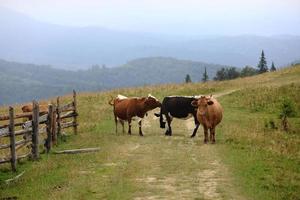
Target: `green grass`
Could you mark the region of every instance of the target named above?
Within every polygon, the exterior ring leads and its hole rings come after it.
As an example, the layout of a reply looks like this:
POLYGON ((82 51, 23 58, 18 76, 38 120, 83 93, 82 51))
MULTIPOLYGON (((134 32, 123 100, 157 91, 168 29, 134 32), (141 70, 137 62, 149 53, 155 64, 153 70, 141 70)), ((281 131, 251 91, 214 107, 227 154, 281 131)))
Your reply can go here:
MULTIPOLYGON (((300 108, 300 65, 271 73, 231 81, 183 84, 174 84, 121 89, 106 92, 92 93, 83 93, 78 95, 79 117, 79 135, 73 135, 71 129, 66 131, 70 136, 66 137, 66 141, 60 141, 59 145, 54 150, 90 147, 101 147, 100 152, 86 154, 68 155, 43 154, 39 162, 25 161, 18 165, 18 173, 25 170, 24 176, 17 182, 9 185, 3 184, 4 180, 17 175, 9 171, 9 165, 0 165, 0 198, 16 196, 22 199, 132 199, 136 198, 193 199, 212 199, 216 198, 229 199, 299 199, 300 193, 300 122, 299 118, 300 108), (132 136, 120 133, 116 135, 113 121, 112 108, 107 103, 111 97, 119 93, 129 96, 144 96, 150 93, 161 99, 165 96, 172 95, 214 94, 234 90, 237 91, 219 98, 224 110, 224 118, 222 122, 217 128, 217 144, 204 146, 202 128, 198 130, 198 136, 194 139, 189 138, 191 131, 186 128, 183 121, 174 121, 174 137, 163 137, 163 130, 159 128, 158 120, 153 119, 148 127, 144 127, 145 137, 139 137, 137 127, 135 123, 132 136), (283 97, 288 97, 295 103, 298 115, 290 120, 291 131, 286 133, 281 130, 279 115, 280 102, 283 97), (275 121, 278 130, 265 128, 265 123, 271 120, 275 121), (210 194, 206 192, 213 188, 210 194)), ((65 102, 71 99, 70 95, 63 98, 65 102)), ((6 112, 7 108, 0 108, 0 113, 6 112)), ((152 115, 147 118, 152 119, 152 115)))
MULTIPOLYGON (((293 123, 295 133, 286 133, 280 130, 264 130, 264 118, 274 118, 278 117, 276 113, 271 114, 268 112, 253 112, 250 107, 242 109, 238 106, 231 105, 233 99, 237 97, 233 94, 222 98, 223 106, 227 105, 231 112, 226 115, 220 130, 221 134, 220 139, 221 141, 218 147, 224 162, 231 167, 232 172, 239 182, 246 195, 254 199, 296 199, 299 197, 300 181, 300 170, 299 166, 300 162, 299 158, 300 146, 299 126, 293 123)), ((299 117, 292 122, 299 121, 299 117)), ((279 95, 280 93, 275 93, 279 95)))

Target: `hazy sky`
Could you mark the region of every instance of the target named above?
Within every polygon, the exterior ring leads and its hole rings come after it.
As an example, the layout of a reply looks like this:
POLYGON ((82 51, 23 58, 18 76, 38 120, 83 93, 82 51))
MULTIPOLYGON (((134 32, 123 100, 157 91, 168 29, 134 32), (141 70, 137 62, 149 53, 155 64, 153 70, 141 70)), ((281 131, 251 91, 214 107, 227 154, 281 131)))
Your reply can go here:
POLYGON ((99 26, 113 29, 171 34, 186 35, 233 35, 246 34, 269 35, 285 34, 300 35, 300 0, 122 0, 21 0, 0 0, 0 6, 6 7, 29 15, 41 21, 45 21, 57 24, 77 26, 99 26))

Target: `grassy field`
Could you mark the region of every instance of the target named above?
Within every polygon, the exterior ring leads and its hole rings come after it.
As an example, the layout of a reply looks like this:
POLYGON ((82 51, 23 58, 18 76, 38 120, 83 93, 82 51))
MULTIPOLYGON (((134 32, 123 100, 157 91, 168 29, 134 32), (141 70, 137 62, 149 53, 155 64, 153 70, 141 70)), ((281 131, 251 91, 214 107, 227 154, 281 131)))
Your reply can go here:
MULTIPOLYGON (((4 184, 4 180, 17 175, 9 171, 9 166, 0 166, 0 198, 15 197, 22 199, 294 199, 300 199, 300 69, 300 65, 275 72, 231 81, 169 85, 122 89, 107 92, 91 93, 83 93, 78 95, 79 117, 79 135, 72 135, 72 130, 67 130, 68 136, 54 150, 89 147, 100 147, 101 151, 96 153, 68 155, 43 154, 41 160, 37 162, 24 161, 18 165, 18 172, 25 170, 25 174, 18 182, 8 185, 4 184), (107 103, 110 97, 120 93, 129 96, 141 96, 150 93, 160 99, 168 95, 182 95, 213 94, 217 96, 224 109, 224 118, 221 124, 217 128, 217 141, 215 145, 209 144, 203 144, 203 129, 199 128, 197 136, 193 139, 189 138, 193 128, 192 120, 174 120, 173 130, 175 134, 171 137, 165 137, 157 119, 150 112, 143 122, 145 137, 138 136, 137 123, 134 123, 133 135, 121 134, 115 135, 112 108, 107 103), (295 104, 297 115, 289 120, 290 132, 282 131, 279 117, 280 107, 283 98, 290 98, 295 104), (278 129, 271 129, 264 125, 273 120, 278 129)), ((72 96, 67 96, 63 98, 66 102, 72 96)), ((7 108, 0 108, 0 112, 4 112, 7 108)))

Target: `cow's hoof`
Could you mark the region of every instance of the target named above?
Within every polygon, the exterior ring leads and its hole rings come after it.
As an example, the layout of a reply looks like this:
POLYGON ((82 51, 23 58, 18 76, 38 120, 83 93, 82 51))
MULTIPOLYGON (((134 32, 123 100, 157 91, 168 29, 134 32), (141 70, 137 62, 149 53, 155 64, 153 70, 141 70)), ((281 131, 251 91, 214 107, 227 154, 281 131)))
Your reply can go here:
POLYGON ((209 142, 206 140, 204 140, 204 144, 207 144, 209 142))
POLYGON ((195 136, 195 135, 191 135, 190 138, 196 137, 195 136))
POLYGON ((139 133, 140 136, 144 136, 143 133, 139 133))

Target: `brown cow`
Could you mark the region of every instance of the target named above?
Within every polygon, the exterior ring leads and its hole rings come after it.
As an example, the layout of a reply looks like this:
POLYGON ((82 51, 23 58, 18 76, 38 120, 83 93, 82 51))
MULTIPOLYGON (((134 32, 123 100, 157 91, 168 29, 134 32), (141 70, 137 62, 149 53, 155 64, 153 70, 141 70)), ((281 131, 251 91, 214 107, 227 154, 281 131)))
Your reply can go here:
MULTIPOLYGON (((39 105, 39 109, 40 115, 44 115, 44 114, 48 113, 48 105, 44 103, 42 103, 39 105)), ((21 108, 23 112, 24 113, 28 112, 32 112, 33 110, 33 105, 31 104, 27 104, 21 107, 21 108)), ((28 120, 31 120, 32 118, 32 116, 28 117, 28 120)))
POLYGON ((108 104, 113 105, 114 109, 113 111, 114 113, 116 128, 116 134, 117 132, 117 123, 119 120, 122 125, 123 129, 123 134, 124 132, 124 121, 128 121, 128 134, 131 134, 131 122, 133 118, 134 117, 138 117, 139 130, 139 134, 143 137, 142 128, 142 120, 146 113, 151 110, 161 106, 161 104, 156 98, 149 94, 148 97, 140 97, 142 98, 135 97, 129 98, 122 95, 118 95, 115 99, 112 99, 108 104))
POLYGON ((215 127, 221 122, 223 114, 223 110, 221 106, 216 99, 212 97, 212 94, 210 97, 202 96, 198 99, 193 101, 192 102, 191 104, 195 107, 197 107, 197 118, 200 123, 203 126, 204 130, 204 134, 205 138, 204 139, 204 143, 208 143, 208 128, 210 131, 210 141, 215 144, 215 127))

